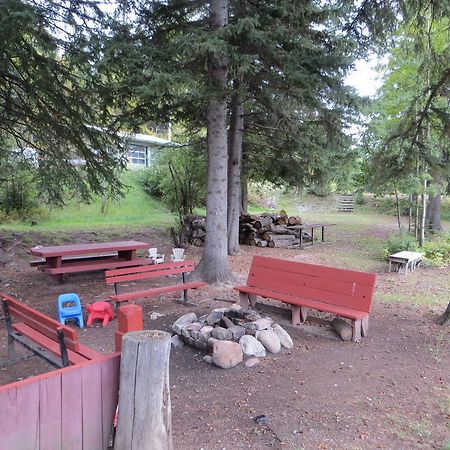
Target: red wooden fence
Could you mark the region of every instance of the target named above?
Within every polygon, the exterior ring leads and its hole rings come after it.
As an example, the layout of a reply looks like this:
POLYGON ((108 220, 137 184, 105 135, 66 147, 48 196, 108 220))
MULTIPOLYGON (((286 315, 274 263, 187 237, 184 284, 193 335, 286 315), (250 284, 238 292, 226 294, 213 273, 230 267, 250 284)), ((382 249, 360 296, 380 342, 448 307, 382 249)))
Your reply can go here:
POLYGON ((68 367, 0 387, 0 450, 96 450, 107 449, 114 415, 118 397, 120 353, 114 353, 103 358, 68 367))

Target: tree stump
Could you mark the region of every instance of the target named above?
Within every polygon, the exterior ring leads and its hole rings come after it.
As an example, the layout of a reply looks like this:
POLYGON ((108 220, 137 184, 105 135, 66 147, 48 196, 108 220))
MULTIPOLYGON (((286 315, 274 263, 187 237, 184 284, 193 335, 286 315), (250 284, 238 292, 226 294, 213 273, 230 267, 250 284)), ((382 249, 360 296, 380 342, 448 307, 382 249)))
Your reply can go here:
POLYGON ((114 449, 119 450, 139 449, 144 450, 173 450, 171 419, 171 410, 169 376, 169 360, 171 344, 171 337, 169 333, 149 330, 132 332, 125 334, 122 341, 122 353, 120 369, 119 410, 118 424, 114 449))
POLYGON ((331 325, 333 328, 337 333, 344 341, 348 341, 352 340, 353 330, 352 326, 348 324, 345 320, 339 317, 337 317, 332 320, 331 325))

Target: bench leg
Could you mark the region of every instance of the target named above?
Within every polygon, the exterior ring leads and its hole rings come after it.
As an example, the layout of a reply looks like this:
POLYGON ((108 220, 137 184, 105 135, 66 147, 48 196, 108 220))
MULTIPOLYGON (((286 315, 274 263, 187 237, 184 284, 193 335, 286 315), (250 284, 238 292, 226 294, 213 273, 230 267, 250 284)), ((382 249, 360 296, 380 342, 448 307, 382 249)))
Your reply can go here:
POLYGON ((249 295, 243 292, 239 292, 240 306, 244 309, 248 309, 249 307, 249 295))
POLYGON ((361 335, 362 323, 361 325, 362 320, 360 319, 356 320, 352 320, 353 330, 352 340, 355 342, 359 342, 361 339, 361 335))
POLYGON ((300 318, 300 307, 298 306, 293 305, 292 304, 291 309, 292 318, 291 316, 292 326, 299 325, 301 321, 300 318))
POLYGON ((367 316, 363 318, 361 324, 361 332, 363 337, 367 336, 368 335, 369 325, 369 316, 367 316))
POLYGON ((304 307, 300 307, 300 318, 302 322, 305 322, 307 320, 308 312, 308 308, 304 307))
POLYGON ((7 342, 8 346, 7 350, 8 354, 8 359, 11 360, 15 354, 14 341, 14 339, 12 335, 13 332, 12 327, 12 321, 11 316, 9 310, 9 306, 6 300, 2 300, 2 306, 5 323, 7 332, 7 342))

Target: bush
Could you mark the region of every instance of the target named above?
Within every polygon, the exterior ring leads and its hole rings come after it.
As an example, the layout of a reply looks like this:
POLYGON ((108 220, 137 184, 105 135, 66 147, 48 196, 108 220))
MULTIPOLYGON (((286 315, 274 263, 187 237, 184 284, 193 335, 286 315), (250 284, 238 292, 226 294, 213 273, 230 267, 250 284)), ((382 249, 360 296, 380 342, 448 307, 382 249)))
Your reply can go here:
POLYGON ((424 255, 426 262, 433 266, 444 267, 450 264, 450 233, 446 233, 448 234, 441 235, 434 238, 425 242, 423 247, 421 251, 424 255))
POLYGON ((147 194, 161 200, 173 211, 177 211, 181 222, 183 216, 193 213, 194 208, 205 206, 207 178, 207 162, 205 153, 201 149, 189 148, 186 147, 178 148, 164 149, 160 154, 153 162, 151 167, 142 172, 141 181, 143 187, 147 194))
MULTIPOLYGON (((377 210, 381 213, 389 215, 397 215, 396 201, 395 197, 377 197, 373 199, 373 203, 377 210)), ((409 208, 410 204, 408 197, 403 197, 399 199, 400 215, 407 216, 409 212, 409 208)))
POLYGON ((418 247, 418 243, 413 235, 403 231, 392 235, 389 237, 383 250, 383 258, 387 259, 389 255, 402 251, 417 251, 418 247))

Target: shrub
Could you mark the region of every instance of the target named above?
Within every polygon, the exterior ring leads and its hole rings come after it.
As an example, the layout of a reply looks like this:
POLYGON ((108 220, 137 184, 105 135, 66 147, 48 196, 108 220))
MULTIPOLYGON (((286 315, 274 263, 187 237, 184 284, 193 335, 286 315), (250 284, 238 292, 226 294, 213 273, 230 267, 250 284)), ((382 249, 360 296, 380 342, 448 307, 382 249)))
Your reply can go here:
POLYGON ((193 213, 194 208, 204 206, 206 197, 207 173, 207 162, 205 153, 199 149, 184 147, 177 148, 165 149, 160 153, 159 157, 154 160, 151 167, 142 173, 141 182, 146 192, 151 196, 162 200, 173 211, 177 211, 181 222, 185 215, 193 213))
POLYGON ((421 251, 424 255, 426 262, 433 266, 444 267, 450 264, 450 233, 446 233, 448 234, 441 235, 434 238, 425 242, 423 247, 421 251))
POLYGON ((396 253, 402 251, 417 251, 418 247, 418 244, 415 237, 406 232, 402 231, 390 236, 386 242, 385 246, 383 250, 383 258, 387 258, 391 254, 396 253))
MULTIPOLYGON (((389 215, 396 215, 397 213, 396 201, 395 197, 374 197, 373 203, 377 210, 381 213, 389 215)), ((409 207, 410 203, 408 197, 400 197, 399 202, 400 215, 408 216, 409 211, 409 207)))

